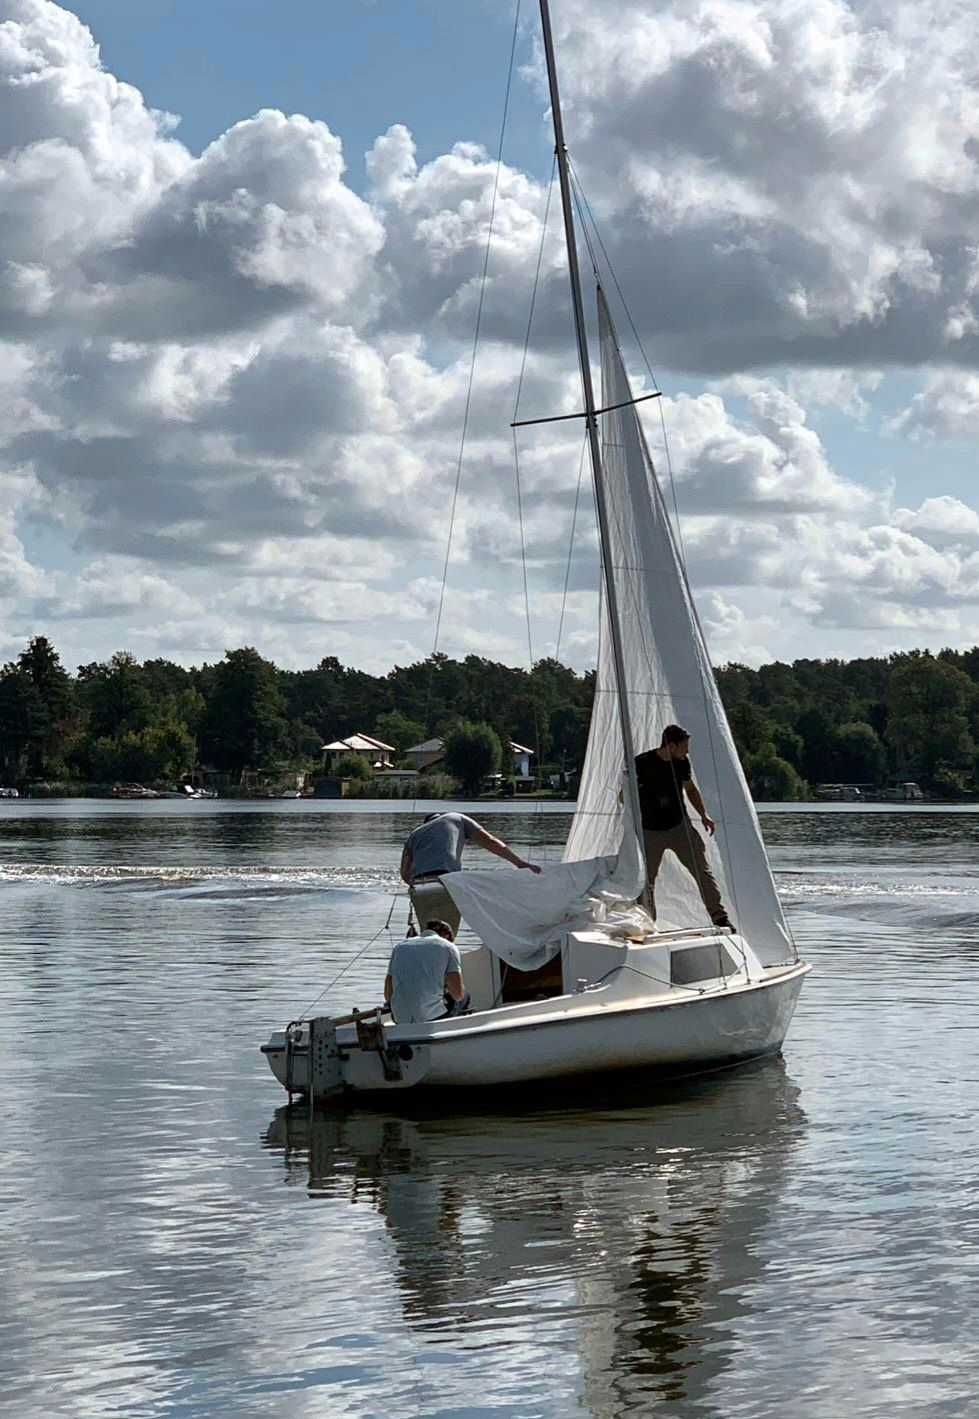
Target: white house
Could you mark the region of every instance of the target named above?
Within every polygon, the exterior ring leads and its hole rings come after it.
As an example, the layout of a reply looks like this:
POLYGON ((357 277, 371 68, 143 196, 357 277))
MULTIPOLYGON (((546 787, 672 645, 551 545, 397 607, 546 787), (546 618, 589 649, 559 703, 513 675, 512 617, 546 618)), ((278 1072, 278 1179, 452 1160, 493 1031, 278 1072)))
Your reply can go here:
POLYGON ((513 772, 516 778, 528 779, 532 777, 530 761, 534 754, 533 750, 511 741, 509 747, 513 756, 513 772))
POLYGON ((364 758, 374 769, 385 769, 390 768, 396 749, 371 736, 358 733, 332 743, 321 746, 324 769, 330 770, 336 761, 346 756, 354 755, 364 758))

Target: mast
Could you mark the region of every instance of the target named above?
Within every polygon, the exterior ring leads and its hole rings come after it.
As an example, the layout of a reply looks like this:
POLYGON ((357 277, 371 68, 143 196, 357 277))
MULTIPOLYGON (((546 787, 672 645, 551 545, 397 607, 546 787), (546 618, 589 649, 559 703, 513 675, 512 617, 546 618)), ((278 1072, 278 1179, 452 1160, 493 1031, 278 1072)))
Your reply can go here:
MULTIPOLYGON (((628 703, 623 646, 617 596, 611 559, 609 520, 582 299, 567 151, 564 136, 548 0, 540 0, 543 41, 547 69, 570 279, 586 423, 595 491, 605 593, 607 598, 621 731, 625 758, 626 794, 639 844, 641 856, 645 858, 633 736, 628 703)), ((649 906, 649 888, 645 886, 642 895, 643 904, 649 906)))

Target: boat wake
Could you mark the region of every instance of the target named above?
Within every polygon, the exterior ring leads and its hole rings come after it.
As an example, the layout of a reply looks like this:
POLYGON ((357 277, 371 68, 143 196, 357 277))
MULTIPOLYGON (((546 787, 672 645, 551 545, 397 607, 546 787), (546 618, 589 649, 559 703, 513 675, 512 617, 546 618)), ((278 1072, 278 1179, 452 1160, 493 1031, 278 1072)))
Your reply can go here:
POLYGON ((88 887, 122 887, 171 895, 215 898, 230 897, 240 900, 243 895, 280 895, 395 890, 395 881, 387 871, 360 867, 322 867, 262 866, 234 867, 222 866, 87 864, 9 863, 0 865, 0 883, 88 887))
POLYGON ((886 899, 901 898, 928 899, 936 897, 974 897, 977 893, 976 885, 938 885, 930 882, 912 883, 903 882, 891 884, 880 880, 838 879, 822 882, 783 882, 779 879, 780 895, 787 899, 838 898, 879 898, 886 899))
MULTIPOLYGON (((973 936, 979 923, 979 895, 974 885, 939 884, 927 882, 889 884, 881 881, 835 880, 824 883, 794 883, 789 887, 783 884, 782 897, 798 929, 805 920, 813 923, 846 921, 849 934, 865 929, 884 932, 892 951, 898 938, 911 934, 918 950, 923 939, 935 938, 945 942, 973 936)), ((838 934, 838 926, 833 928, 834 935, 838 934)))

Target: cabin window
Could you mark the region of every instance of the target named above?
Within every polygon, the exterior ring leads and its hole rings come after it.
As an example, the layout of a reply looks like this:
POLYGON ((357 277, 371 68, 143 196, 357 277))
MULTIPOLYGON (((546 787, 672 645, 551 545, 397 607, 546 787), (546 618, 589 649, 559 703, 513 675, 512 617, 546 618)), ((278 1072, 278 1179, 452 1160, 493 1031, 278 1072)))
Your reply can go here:
POLYGON ((723 943, 719 942, 672 950, 670 958, 671 985, 689 985, 700 981, 730 976, 737 973, 738 965, 723 943))

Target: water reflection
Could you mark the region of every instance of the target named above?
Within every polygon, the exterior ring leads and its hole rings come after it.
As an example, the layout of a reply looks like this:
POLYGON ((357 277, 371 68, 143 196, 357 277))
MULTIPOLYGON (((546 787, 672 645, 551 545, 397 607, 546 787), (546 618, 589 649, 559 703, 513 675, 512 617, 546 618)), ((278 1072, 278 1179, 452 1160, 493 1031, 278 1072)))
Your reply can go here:
POLYGON ((446 1339, 446 1330, 494 1344, 547 1335, 579 1369, 584 1413, 605 1418, 650 1400, 695 1402, 713 1393, 737 1350, 737 1328, 764 1263, 766 1230, 780 1203, 786 1169, 805 1131, 805 1115, 781 1060, 771 1060, 735 1074, 681 1086, 658 1104, 615 1088, 580 1108, 529 1109, 521 1115, 411 1116, 364 1112, 309 1115, 304 1108, 278 1110, 264 1139, 267 1148, 281 1150, 288 1183, 306 1185, 312 1199, 369 1208, 382 1221, 390 1242, 404 1322, 419 1332, 446 1339))

